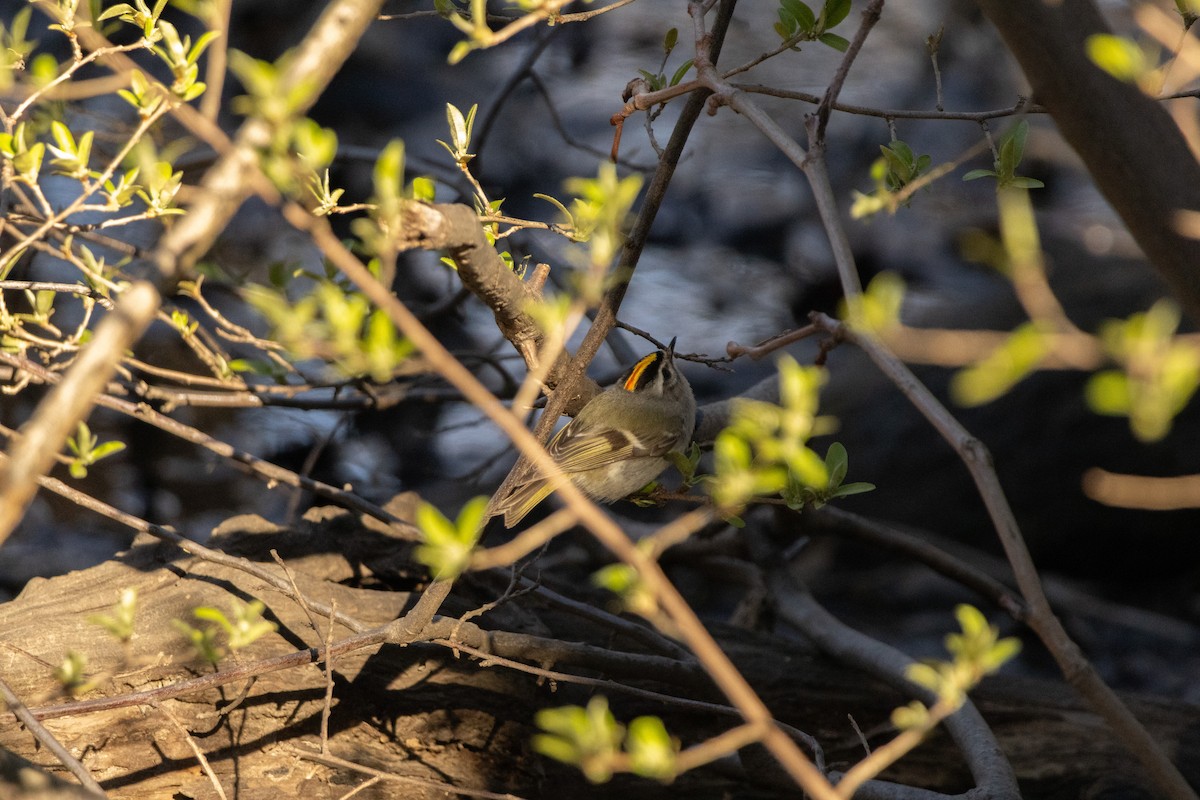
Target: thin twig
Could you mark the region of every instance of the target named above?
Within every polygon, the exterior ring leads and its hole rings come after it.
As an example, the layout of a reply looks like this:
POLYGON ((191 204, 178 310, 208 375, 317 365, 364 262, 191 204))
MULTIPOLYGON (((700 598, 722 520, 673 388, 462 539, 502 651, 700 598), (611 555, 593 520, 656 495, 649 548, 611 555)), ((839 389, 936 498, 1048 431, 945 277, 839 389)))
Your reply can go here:
POLYGON ((556 511, 545 519, 520 533, 510 541, 492 548, 478 549, 472 553, 470 567, 474 570, 483 570, 513 564, 519 559, 539 548, 576 524, 577 518, 570 508, 556 511))
MULTIPOLYGON (((677 696, 624 684, 614 680, 577 675, 530 665, 465 645, 452 639, 437 639, 432 642, 449 647, 480 659, 479 667, 501 666, 548 680, 590 687, 603 691, 611 691, 680 708, 710 714, 740 716, 739 710, 730 706, 677 696)), ((813 755, 814 762, 819 770, 825 771, 824 755, 819 743, 813 736, 778 720, 776 724, 795 740, 804 744, 813 755)))
POLYGON ((79 760, 74 757, 39 720, 21 700, 4 679, 0 676, 0 695, 9 710, 16 718, 78 780, 82 786, 99 797, 107 797, 105 792, 79 760))
MULTIPOLYGON (((1010 117, 1025 113, 1034 114, 1047 113, 1045 108, 1022 97, 1014 105, 1003 108, 978 111, 934 111, 919 109, 884 109, 845 103, 834 103, 830 106, 834 110, 855 115, 876 117, 888 120, 900 119, 969 121, 978 123, 987 120, 1010 117)), ((741 91, 784 99, 796 100, 816 105, 821 103, 823 96, 807 92, 781 89, 776 87, 736 82, 730 82, 730 86, 741 91)))
POLYGON ((826 128, 832 109, 851 68, 872 28, 877 24, 881 17, 884 0, 871 0, 861 14, 862 20, 839 65, 832 80, 828 85, 817 112, 816 136, 809 141, 810 147, 823 150, 826 128))
MULTIPOLYGON (((95 404, 143 421, 180 438, 198 445, 268 481, 310 491, 348 509, 362 513, 389 524, 397 534, 411 540, 419 539, 419 533, 413 524, 400 520, 380 507, 348 491, 305 477, 220 441, 199 430, 157 412, 147 406, 101 394, 95 397, 95 404)), ((62 377, 25 358, 0 351, 0 362, 30 373, 45 383, 61 385, 62 377)))
POLYGON ((300 759, 316 762, 327 766, 345 769, 371 776, 375 779, 422 787, 449 794, 475 798, 482 800, 524 800, 524 798, 508 793, 498 793, 480 789, 472 789, 426 778, 400 775, 376 769, 326 753, 315 753, 299 748, 293 748, 292 752, 300 759))
POLYGON ((170 723, 183 735, 187 744, 192 751, 203 771, 208 778, 220 800, 227 800, 227 796, 216 773, 212 768, 207 758, 196 742, 193 736, 165 706, 160 703, 156 703, 152 706, 165 716, 170 723))
POLYGON ((326 684, 320 724, 320 740, 322 753, 329 753, 329 722, 331 715, 334 686, 333 671, 334 654, 329 645, 332 640, 334 623, 336 615, 336 600, 331 599, 330 604, 331 611, 328 621, 328 627, 322 639, 322 645, 326 655, 324 662, 324 668, 326 684))

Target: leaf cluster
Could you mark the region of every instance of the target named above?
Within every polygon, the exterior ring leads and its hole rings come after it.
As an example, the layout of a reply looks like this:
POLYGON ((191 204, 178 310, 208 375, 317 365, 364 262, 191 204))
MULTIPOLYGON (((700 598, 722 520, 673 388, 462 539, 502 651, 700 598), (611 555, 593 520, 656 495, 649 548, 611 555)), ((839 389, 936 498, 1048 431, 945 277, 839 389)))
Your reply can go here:
POLYGON ((922 703, 916 701, 893 711, 892 722, 900 730, 916 729, 926 731, 961 706, 968 692, 984 677, 995 672, 1021 651, 1021 641, 1013 637, 1000 638, 997 628, 989 624, 985 616, 975 607, 963 603, 954 610, 962 632, 947 634, 944 645, 952 658, 948 661, 929 661, 910 665, 905 674, 912 682, 933 692, 938 698, 936 714, 922 703))
POLYGON ((74 479, 81 479, 87 476, 89 467, 104 458, 119 452, 125 449, 125 444, 117 440, 100 443, 98 437, 92 433, 86 422, 81 420, 78 424, 76 434, 67 438, 67 447, 72 452, 72 457, 69 463, 69 472, 74 479))
POLYGON ((454 579, 469 566, 472 553, 484 527, 488 496, 479 496, 474 498, 463 506, 456 519, 452 521, 431 504, 423 502, 418 506, 415 521, 422 535, 422 543, 415 549, 416 560, 428 568, 436 580, 454 579))
POLYGON ((818 506, 834 498, 868 491, 874 487, 869 484, 842 484, 848 467, 845 448, 835 442, 824 459, 806 445, 810 437, 831 430, 832 420, 816 416, 819 390, 826 378, 824 371, 816 367, 804 367, 786 355, 779 362, 780 404, 741 398, 734 401, 730 424, 718 434, 714 446, 714 474, 707 482, 707 489, 717 506, 725 513, 735 513, 754 497, 781 494, 791 507, 818 506))
POLYGON ((242 295, 270 324, 272 337, 295 361, 317 358, 329 364, 341 375, 351 377, 367 375, 380 384, 389 381, 413 353, 413 345, 396 330, 384 311, 373 308, 364 294, 322 277, 311 292, 293 302, 282 289, 258 285, 245 287, 242 295))
POLYGON ((908 144, 899 139, 894 139, 888 144, 879 146, 882 156, 871 165, 870 175, 877 188, 869 195, 855 191, 851 212, 853 218, 860 219, 885 210, 894 214, 902 206, 907 207, 911 199, 907 194, 901 198, 896 196, 917 179, 928 171, 932 159, 928 154, 916 155, 908 144))
POLYGON ((1101 328, 1100 337, 1106 351, 1122 368, 1099 371, 1090 378, 1086 388, 1086 396, 1090 407, 1097 413, 1129 417, 1132 430, 1139 440, 1149 442, 1160 440, 1170 432, 1174 419, 1187 405, 1200 385, 1200 354, 1195 347, 1178 339, 1175 335, 1181 320, 1179 308, 1170 300, 1161 300, 1146 311, 1135 314, 1125 320, 1108 320, 1101 328))
POLYGON ((540 710, 534 720, 542 732, 535 735, 532 742, 535 750, 558 761, 578 767, 591 783, 605 783, 617 772, 628 772, 644 777, 666 782, 675 778, 679 741, 671 737, 660 718, 652 716, 636 717, 627 726, 619 724, 609 708, 605 697, 598 695, 592 698, 586 707, 570 706, 540 710))
MULTIPOLYGON (((849 40, 830 31, 843 21, 849 13, 851 6, 850 0, 825 0, 819 13, 814 12, 812 8, 801 0, 780 0, 780 5, 777 11, 778 20, 773 27, 783 42, 818 41, 840 52, 845 52, 849 46, 849 40)), ((797 44, 792 44, 791 49, 800 50, 797 44)))
POLYGON ((1017 175, 1016 170, 1023 157, 1029 126, 1027 120, 1022 120, 1013 126, 1000 138, 995 156, 993 169, 977 169, 967 172, 963 177, 963 181, 969 181, 987 177, 995 178, 999 187, 1010 187, 1027 189, 1044 187, 1044 183, 1037 179, 1017 175))
POLYGON ((205 624, 197 628, 181 620, 174 620, 175 627, 185 636, 201 658, 216 667, 227 652, 240 650, 252 644, 264 635, 274 632, 278 626, 273 622, 262 617, 266 605, 257 598, 246 604, 232 598, 230 608, 232 619, 222 611, 214 607, 204 606, 193 609, 193 616, 205 624), (224 646, 219 641, 223 633, 225 640, 224 646))

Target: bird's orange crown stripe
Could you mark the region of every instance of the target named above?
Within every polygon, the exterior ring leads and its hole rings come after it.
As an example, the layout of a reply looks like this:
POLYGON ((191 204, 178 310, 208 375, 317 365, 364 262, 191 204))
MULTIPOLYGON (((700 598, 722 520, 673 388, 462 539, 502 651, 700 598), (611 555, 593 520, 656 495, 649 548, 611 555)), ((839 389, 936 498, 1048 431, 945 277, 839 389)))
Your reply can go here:
POLYGON ((643 374, 649 366, 657 360, 659 356, 657 351, 646 356, 638 362, 632 369, 629 376, 623 385, 623 388, 631 392, 635 391, 643 374))

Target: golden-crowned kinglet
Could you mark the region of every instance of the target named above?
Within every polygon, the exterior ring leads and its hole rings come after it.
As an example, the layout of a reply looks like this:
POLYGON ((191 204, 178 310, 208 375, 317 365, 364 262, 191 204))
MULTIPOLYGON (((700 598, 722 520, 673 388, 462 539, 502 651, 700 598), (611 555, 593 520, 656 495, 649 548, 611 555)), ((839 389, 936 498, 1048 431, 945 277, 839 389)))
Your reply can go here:
MULTIPOLYGON (((690 442, 695 425, 696 403, 690 385, 674 364, 674 339, 668 347, 645 356, 625 372, 619 381, 590 400, 570 423, 563 427, 546 446, 548 451, 571 481, 593 499, 606 503, 628 496, 656 478, 670 464, 664 456, 674 450, 682 450, 690 442)), ((547 480, 535 471, 489 509, 490 515, 504 515, 504 525, 511 528, 552 491, 547 480)))

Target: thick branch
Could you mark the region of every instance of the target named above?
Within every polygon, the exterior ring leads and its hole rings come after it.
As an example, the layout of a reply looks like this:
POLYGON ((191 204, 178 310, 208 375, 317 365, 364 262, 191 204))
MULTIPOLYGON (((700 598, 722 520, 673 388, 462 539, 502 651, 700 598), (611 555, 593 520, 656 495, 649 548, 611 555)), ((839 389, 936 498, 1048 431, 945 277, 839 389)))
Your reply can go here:
POLYGON ((1095 65, 1084 50, 1087 37, 1110 32, 1092 0, 1065 0, 1053 4, 1039 0, 979 0, 979 5, 1003 37, 1031 84, 1036 100, 1050 112, 1065 140, 1077 151, 1096 184, 1194 320, 1200 320, 1200 240, 1182 235, 1173 222, 1180 210, 1200 210, 1200 166, 1167 110, 1132 84, 1119 81, 1095 65))
MULTIPOLYGON (((499 331, 513 344, 531 370, 535 366, 544 338, 542 331, 526 310, 526 305, 536 298, 523 281, 501 260, 493 246, 488 243, 477 215, 467 205, 453 204, 430 205, 411 203, 405 209, 405 233, 409 238, 401 243, 408 247, 448 251, 457 264, 459 276, 464 286, 493 312, 499 331)), ((565 374, 570 358, 565 352, 560 352, 546 377, 545 383, 553 390, 565 374)), ((599 389, 592 384, 589 396, 599 389)))

